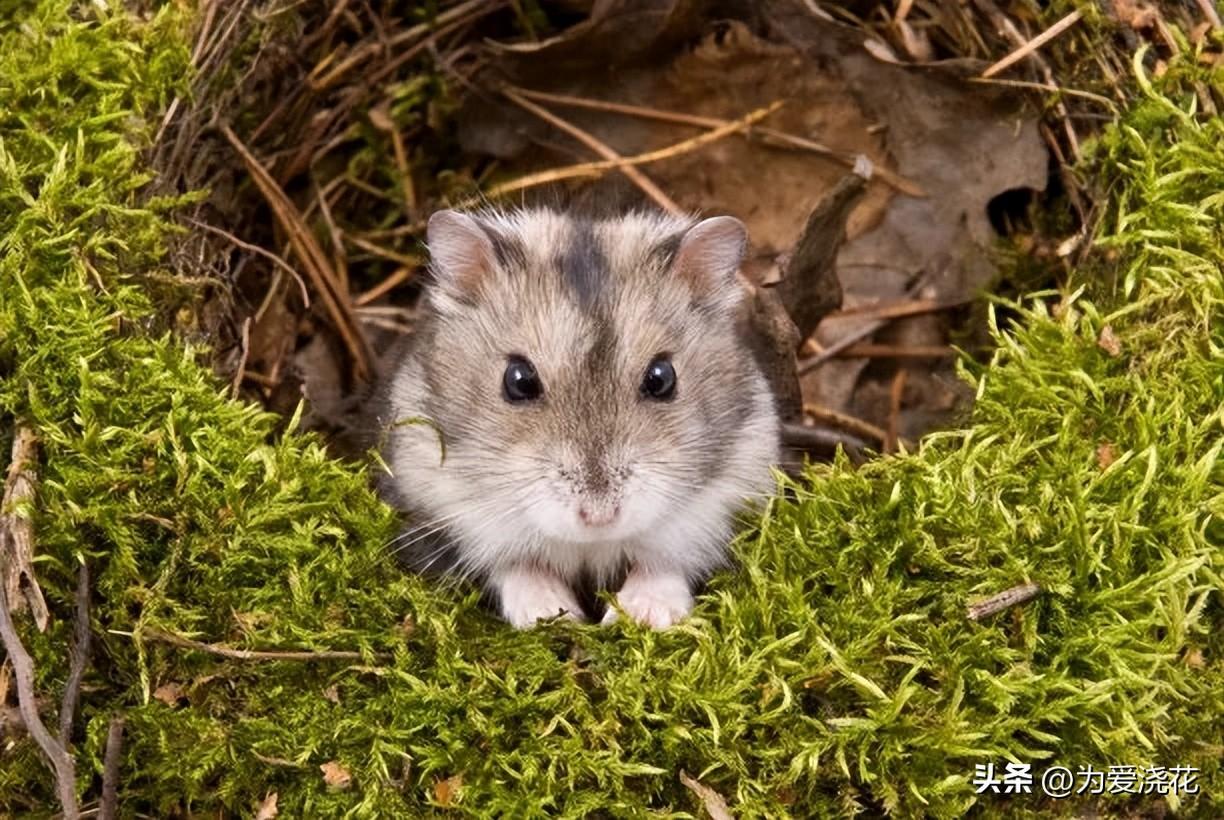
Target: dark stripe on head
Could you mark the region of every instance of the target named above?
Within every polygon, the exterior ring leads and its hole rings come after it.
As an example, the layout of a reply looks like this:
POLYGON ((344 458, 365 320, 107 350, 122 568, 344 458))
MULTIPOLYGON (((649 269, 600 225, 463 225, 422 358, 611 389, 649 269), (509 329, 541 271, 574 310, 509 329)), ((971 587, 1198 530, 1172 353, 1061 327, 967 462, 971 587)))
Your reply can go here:
POLYGON ((670 269, 681 244, 685 231, 680 231, 667 237, 650 250, 649 260, 665 271, 670 269))
POLYGON ((605 377, 612 372, 616 364, 615 360, 617 347, 615 330, 610 314, 601 311, 592 318, 595 327, 592 343, 586 354, 585 369, 588 374, 589 384, 600 384, 600 378, 605 377))
POLYGON ((527 257, 526 252, 517 238, 507 236, 498 230, 481 222, 481 226, 490 239, 498 264, 504 270, 510 272, 527 268, 527 257))
POLYGON ((557 264, 566 285, 573 291, 581 308, 587 311, 598 302, 606 287, 609 276, 608 262, 598 242, 591 223, 585 220, 574 222, 567 246, 558 257, 557 264))

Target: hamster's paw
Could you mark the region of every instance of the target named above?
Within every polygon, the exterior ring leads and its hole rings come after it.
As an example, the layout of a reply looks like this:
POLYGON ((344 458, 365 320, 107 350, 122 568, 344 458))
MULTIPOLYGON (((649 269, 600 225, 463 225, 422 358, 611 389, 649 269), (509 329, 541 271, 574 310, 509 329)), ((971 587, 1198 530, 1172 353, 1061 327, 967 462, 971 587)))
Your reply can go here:
POLYGON ((542 570, 522 568, 514 568, 500 572, 492 578, 492 584, 498 593, 501 613, 505 620, 518 629, 532 628, 539 620, 561 616, 581 621, 582 611, 570 586, 559 576, 542 570))
MULTIPOLYGON (((666 629, 685 617, 693 608, 693 599, 689 584, 684 575, 677 573, 649 573, 633 569, 615 598, 620 608, 633 619, 656 629, 666 629)), ((610 607, 601 622, 607 624, 616 620, 620 614, 617 609, 610 607)))

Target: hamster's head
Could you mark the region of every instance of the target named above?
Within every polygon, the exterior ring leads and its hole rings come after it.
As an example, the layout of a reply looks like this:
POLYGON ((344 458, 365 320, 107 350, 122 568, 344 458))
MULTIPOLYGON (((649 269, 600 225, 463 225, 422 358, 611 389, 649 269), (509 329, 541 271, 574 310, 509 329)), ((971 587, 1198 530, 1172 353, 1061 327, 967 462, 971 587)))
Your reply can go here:
POLYGON ((471 490, 471 504, 502 528, 522 527, 529 538, 585 542, 615 541, 640 537, 673 515, 681 514, 712 480, 735 480, 737 444, 762 413, 773 414, 767 385, 735 329, 743 291, 736 275, 747 242, 743 224, 727 216, 697 221, 641 212, 606 220, 584 220, 548 210, 466 214, 446 210, 433 215, 428 230, 433 280, 415 352, 425 409, 445 437, 445 468, 471 490))

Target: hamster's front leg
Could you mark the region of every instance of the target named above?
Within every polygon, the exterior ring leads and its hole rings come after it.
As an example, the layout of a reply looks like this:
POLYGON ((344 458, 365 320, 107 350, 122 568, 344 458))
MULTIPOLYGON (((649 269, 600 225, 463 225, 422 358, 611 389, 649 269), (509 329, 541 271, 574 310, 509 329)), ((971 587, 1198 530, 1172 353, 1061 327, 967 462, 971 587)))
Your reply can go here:
POLYGON ((570 585, 556 573, 547 570, 516 565, 504 569, 493 571, 488 584, 498 595, 501 614, 515 628, 523 629, 534 626, 538 620, 550 618, 560 615, 577 620, 582 619, 582 610, 570 585))
MULTIPOLYGON (((694 603, 689 581, 683 573, 677 570, 656 569, 645 570, 635 565, 630 571, 622 587, 616 595, 617 604, 633 619, 657 629, 665 629, 676 623, 690 612, 694 603)), ((601 622, 606 624, 616 620, 619 614, 616 608, 610 607, 601 622)))

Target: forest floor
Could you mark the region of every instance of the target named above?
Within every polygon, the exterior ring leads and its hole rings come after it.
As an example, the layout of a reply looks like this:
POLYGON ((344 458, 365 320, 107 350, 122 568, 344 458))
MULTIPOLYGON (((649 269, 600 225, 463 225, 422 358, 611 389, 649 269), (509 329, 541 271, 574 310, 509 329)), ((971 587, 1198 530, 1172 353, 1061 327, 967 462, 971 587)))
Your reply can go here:
POLYGON ((445 808, 469 814, 822 816, 839 813, 1217 815, 1224 809, 1224 318, 1223 31, 1206 4, 1056 3, 1040 16, 989 4, 861 4, 767 3, 713 20, 681 2, 451 3, 393 20, 365 4, 201 3, 197 8, 22 0, 0 24, 0 439, 13 454, 5 483, 0 598, 0 810, 20 815, 74 807, 101 814, 416 815, 445 808), (619 156, 667 153, 627 182, 546 194, 575 208, 588 196, 649 197, 657 206, 739 212, 755 237, 749 277, 763 288, 779 276, 814 204, 865 154, 876 168, 848 222, 836 266, 843 297, 800 349, 801 419, 850 450, 888 455, 811 464, 735 544, 739 570, 715 577, 690 620, 668 632, 559 623, 514 633, 481 608, 474 590, 435 587, 398 571, 386 553, 398 517, 370 492, 367 467, 343 446, 347 418, 389 341, 413 328, 423 219, 440 202, 535 201, 526 181, 599 156, 592 139, 619 156), (1131 767, 1146 775, 1146 792, 1070 796, 978 793, 976 765, 1131 767), (725 128, 777 99, 787 103, 762 126, 725 128), (1197 791, 1162 780, 1173 767, 1195 767, 1197 791), (597 67, 622 59, 615 86, 597 67))

